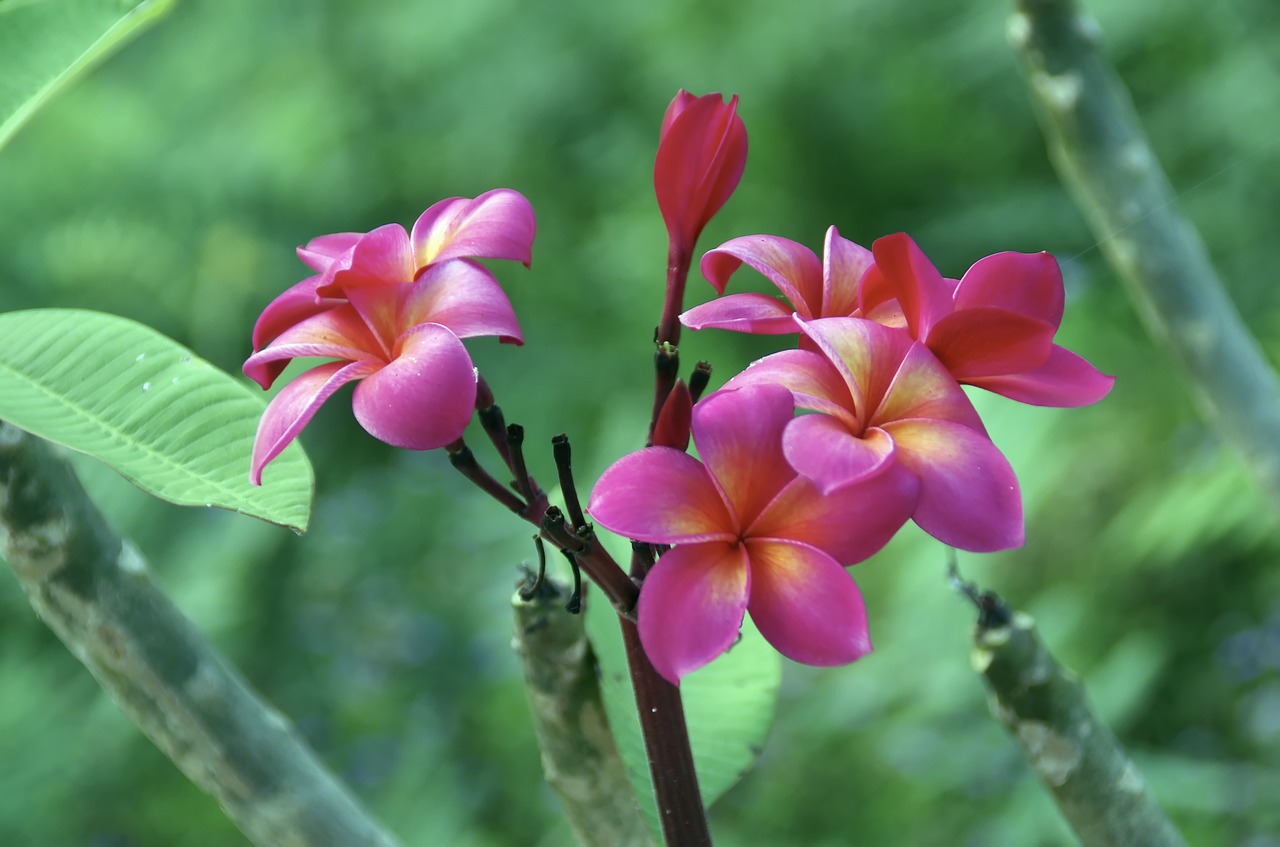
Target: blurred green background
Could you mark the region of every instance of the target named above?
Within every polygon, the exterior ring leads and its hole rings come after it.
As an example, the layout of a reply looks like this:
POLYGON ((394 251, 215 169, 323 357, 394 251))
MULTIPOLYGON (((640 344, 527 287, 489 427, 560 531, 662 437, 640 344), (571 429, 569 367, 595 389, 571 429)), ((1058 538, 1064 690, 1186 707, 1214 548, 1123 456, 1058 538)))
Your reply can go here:
MULTIPOLYGON (((249 328, 264 304, 307 273, 292 249, 316 234, 411 222, 434 200, 508 185, 528 195, 540 217, 533 269, 498 267, 527 334, 525 348, 470 345, 509 418, 527 426, 534 475, 553 477, 548 438, 569 432, 582 485, 642 437, 651 388, 650 341, 662 296, 666 236, 652 196, 651 169, 661 113, 676 90, 739 92, 752 152, 742 185, 699 246, 758 231, 784 235, 818 248, 829 223, 856 242, 907 229, 949 277, 991 251, 1049 249, 1062 259, 1070 301, 1060 340, 1119 378, 1107 401, 1084 410, 1037 409, 974 397, 1025 486, 1029 540, 1023 551, 960 558, 964 573, 1034 614, 1060 658, 1077 670, 1192 844, 1280 846, 1280 545, 1275 520, 1242 465, 1203 424, 1179 374, 1146 335, 1049 165, 1005 30, 1006 4, 819 2, 595 3, 190 0, 61 96, 0 152, 0 310, 65 305, 106 310, 154 325, 233 373, 249 352, 249 328)), ((509 598, 518 562, 530 558, 529 531, 463 484, 440 453, 400 453, 366 436, 350 416, 349 391, 329 403, 302 436, 319 477, 313 531, 302 537, 231 514, 182 509, 148 499, 93 462, 77 461, 91 492, 152 562, 160 583, 408 845, 556 845, 570 842, 540 768, 509 640, 509 598)), ((718 845, 1062 845, 1071 838, 1012 743, 992 720, 967 656, 973 613, 946 585, 943 548, 912 530, 855 572, 867 597, 877 652, 847 669, 786 668, 778 720, 759 766, 712 811, 718 845)), ((1093 5, 1157 150, 1247 319, 1275 361, 1280 355, 1280 303, 1274 270, 1280 189, 1280 15, 1268 0, 1121 0, 1093 5)), ((245 840, 128 722, 32 613, 13 579, 0 577, 0 844, 211 847, 245 840)), ((769 340, 709 333, 685 336, 685 360, 711 359, 719 382, 771 348, 769 340)), ((743 271, 733 288, 767 290, 763 280, 743 271)), ((690 304, 712 293, 695 276, 690 304)))

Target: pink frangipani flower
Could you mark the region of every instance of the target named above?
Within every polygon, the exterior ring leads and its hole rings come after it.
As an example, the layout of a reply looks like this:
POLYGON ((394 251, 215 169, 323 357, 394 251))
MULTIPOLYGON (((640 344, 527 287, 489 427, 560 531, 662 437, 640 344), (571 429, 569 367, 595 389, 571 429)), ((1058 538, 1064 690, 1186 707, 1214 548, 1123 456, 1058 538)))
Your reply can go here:
POLYGON ((755 386, 736 391, 720 391, 694 406, 692 434, 702 462, 675 448, 654 446, 623 457, 605 472, 594 488, 587 510, 598 524, 635 540, 675 545, 661 556, 643 581, 638 608, 639 634, 647 655, 658 672, 673 683, 727 650, 736 639, 744 614, 748 612, 764 637, 785 656, 803 663, 823 666, 850 663, 871 650, 860 591, 844 568, 877 552, 904 523, 915 500, 915 482, 911 477, 885 474, 826 493, 794 471, 783 456, 782 435, 794 413, 790 393, 776 386, 755 386))
POLYGON ((340 360, 312 368, 275 395, 260 421, 253 452, 251 481, 260 485, 263 468, 297 436, 325 400, 347 381, 359 380, 353 403, 358 422, 375 437, 391 445, 413 449, 435 449, 458 439, 469 422, 476 398, 477 374, 460 338, 493 335, 508 343, 522 344, 521 332, 510 303, 493 274, 473 258, 508 258, 528 264, 535 227, 532 209, 522 194, 503 188, 473 199, 453 198, 434 205, 418 220, 411 236, 395 223, 364 234, 346 233, 316 238, 298 253, 318 273, 287 290, 264 310, 253 331, 255 353, 244 363, 244 372, 266 390, 294 357, 322 357, 340 360))
POLYGON ((857 314, 859 282, 872 265, 872 253, 840 235, 834 225, 826 232, 822 262, 808 247, 785 238, 767 235, 758 235, 735 238, 704 254, 700 270, 720 295, 724 295, 730 277, 744 263, 762 274, 780 290, 786 301, 760 293, 741 293, 724 296, 686 311, 680 318, 683 324, 692 329, 716 328, 756 334, 790 334, 799 331, 792 314, 807 320, 825 317, 843 317, 857 314))
POLYGON ((861 284, 858 295, 861 316, 903 327, 916 339, 925 343, 960 382, 981 387, 1018 401, 1041 406, 1074 407, 1094 403, 1109 393, 1115 378, 1103 374, 1079 356, 1052 342, 1062 320, 1064 304, 1063 280, 1057 261, 1049 254, 997 253, 977 261, 958 282, 944 278, 907 234, 901 233, 880 238, 872 244, 874 263, 861 284))
POLYGON ((807 321, 794 318, 815 348, 784 351, 759 360, 725 384, 727 389, 756 385, 780 385, 791 390, 797 407, 822 413, 800 416, 789 424, 782 443, 790 465, 828 493, 869 478, 906 476, 917 483, 917 498, 912 517, 920 527, 946 544, 971 551, 985 552, 1020 546, 1025 538, 1018 480, 1006 459, 990 440, 975 409, 953 377, 926 347, 899 330, 860 318, 829 318, 807 321))

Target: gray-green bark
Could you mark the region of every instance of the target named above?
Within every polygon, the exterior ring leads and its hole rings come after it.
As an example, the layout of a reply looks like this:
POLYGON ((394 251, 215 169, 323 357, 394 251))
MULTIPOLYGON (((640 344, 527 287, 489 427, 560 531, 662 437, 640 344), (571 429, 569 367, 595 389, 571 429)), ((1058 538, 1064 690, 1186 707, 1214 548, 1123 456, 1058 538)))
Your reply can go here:
POLYGON ((260 700, 153 582, 139 553, 110 527, 85 493, 68 464, 44 442, 0 420, 0 552, 11 567, 37 614, 101 683, 121 708, 194 783, 215 797, 227 814, 252 842, 263 847, 394 847, 397 843, 326 770, 278 712, 260 700))

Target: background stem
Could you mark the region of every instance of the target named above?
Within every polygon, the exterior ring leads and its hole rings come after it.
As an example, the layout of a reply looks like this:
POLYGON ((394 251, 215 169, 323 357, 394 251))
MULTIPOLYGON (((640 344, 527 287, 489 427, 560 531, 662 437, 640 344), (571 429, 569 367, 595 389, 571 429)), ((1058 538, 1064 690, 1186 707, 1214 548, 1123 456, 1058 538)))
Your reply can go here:
POLYGON ((280 714, 260 700, 153 582, 139 553, 113 530, 85 494, 69 465, 42 441, 0 421, 0 549, 38 615, 89 670, 134 723, 198 786, 212 795, 249 840, 262 847, 394 847, 397 843, 323 766, 280 714))

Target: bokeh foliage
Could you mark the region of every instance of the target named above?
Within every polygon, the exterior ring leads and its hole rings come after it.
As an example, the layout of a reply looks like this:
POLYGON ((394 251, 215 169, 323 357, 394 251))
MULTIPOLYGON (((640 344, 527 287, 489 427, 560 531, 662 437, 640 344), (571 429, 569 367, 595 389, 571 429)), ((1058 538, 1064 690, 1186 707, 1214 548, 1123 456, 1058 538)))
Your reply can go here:
MULTIPOLYGON (((233 373, 248 353, 248 328, 266 301, 306 273, 291 248, 317 234, 411 220, 435 199, 508 185, 530 196, 541 221, 532 271, 498 267, 526 330, 525 348, 470 345, 510 418, 526 425, 534 475, 551 480, 550 435, 569 432, 582 485, 641 438, 650 391, 650 337, 660 304, 666 240, 650 187, 658 119, 675 89, 738 91, 752 150, 742 186, 700 245, 755 231, 785 235, 818 247, 827 224, 859 242, 907 229, 949 276, 994 250, 1051 250, 1063 260, 1070 300, 1061 340, 1119 378, 1113 396, 1090 410, 1039 410, 978 397, 990 430, 1023 479, 1029 518, 1025 550, 960 560, 964 572, 1037 616, 1048 643, 1079 672, 1192 844, 1280 845, 1280 577, 1276 523, 1239 462, 1201 422, 1180 376, 1146 336, 1049 166, 997 3, 726 3, 561 4, 191 0, 37 116, 0 155, 0 308, 98 308, 153 325, 233 373)), ((337 398, 303 435, 317 472, 317 509, 305 538, 231 514, 181 509, 149 499, 91 461, 79 463, 100 504, 145 553, 177 601, 410 845, 565 844, 553 797, 543 785, 507 631, 515 563, 533 556, 526 529, 463 486, 441 455, 396 452, 364 435, 337 398)), ((849 669, 786 668, 778 722, 757 769, 713 810, 717 844, 1060 845, 1070 838, 1014 747, 991 720, 967 659, 971 613, 945 584, 943 550, 915 532, 854 571, 866 593, 877 652, 849 669)), ((1092 5, 1155 145, 1249 323, 1275 360, 1280 352, 1280 299, 1271 280, 1280 158, 1280 19, 1265 0, 1128 0, 1092 5)), ((218 810, 132 729, 29 609, 12 580, 0 580, 0 843, 211 846, 244 843, 218 810)), ((685 337, 685 360, 711 359, 719 381, 770 348, 768 340, 707 333, 685 337)), ((694 278, 690 303, 711 290, 694 278)))

